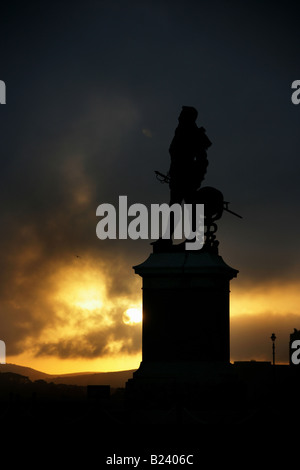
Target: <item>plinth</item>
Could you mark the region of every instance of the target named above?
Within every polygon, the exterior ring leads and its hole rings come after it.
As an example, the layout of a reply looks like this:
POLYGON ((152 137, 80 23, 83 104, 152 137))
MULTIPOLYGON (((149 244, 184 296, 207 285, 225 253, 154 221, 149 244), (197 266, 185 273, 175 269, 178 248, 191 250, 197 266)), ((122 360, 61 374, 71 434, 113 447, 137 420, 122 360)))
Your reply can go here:
POLYGON ((143 305, 142 350, 142 361, 139 368, 126 385, 127 392, 133 396, 146 397, 158 395, 162 398, 171 395, 175 388, 188 394, 209 381, 219 382, 227 374, 230 363, 230 280, 237 276, 238 271, 227 265, 218 253, 186 251, 182 252, 152 253, 145 262, 134 267, 135 272, 142 277, 143 305))

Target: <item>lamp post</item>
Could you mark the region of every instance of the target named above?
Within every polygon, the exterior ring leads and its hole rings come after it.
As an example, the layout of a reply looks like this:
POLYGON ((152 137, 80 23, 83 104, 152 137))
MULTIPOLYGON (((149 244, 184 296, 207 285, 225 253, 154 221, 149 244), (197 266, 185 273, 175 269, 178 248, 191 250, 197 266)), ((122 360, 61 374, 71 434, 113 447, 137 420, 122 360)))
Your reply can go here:
POLYGON ((273 361, 273 365, 275 365, 275 342, 276 338, 275 333, 272 333, 271 337, 272 343, 272 349, 273 361))

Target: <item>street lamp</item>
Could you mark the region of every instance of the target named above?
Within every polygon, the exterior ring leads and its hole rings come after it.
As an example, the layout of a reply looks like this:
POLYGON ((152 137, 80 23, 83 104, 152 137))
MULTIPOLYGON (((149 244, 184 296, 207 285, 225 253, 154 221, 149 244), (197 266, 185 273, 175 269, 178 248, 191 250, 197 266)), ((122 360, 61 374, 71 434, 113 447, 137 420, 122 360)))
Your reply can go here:
POLYGON ((272 333, 271 337, 270 337, 272 341, 272 345, 273 361, 273 365, 275 365, 275 342, 276 338, 275 333, 272 333))

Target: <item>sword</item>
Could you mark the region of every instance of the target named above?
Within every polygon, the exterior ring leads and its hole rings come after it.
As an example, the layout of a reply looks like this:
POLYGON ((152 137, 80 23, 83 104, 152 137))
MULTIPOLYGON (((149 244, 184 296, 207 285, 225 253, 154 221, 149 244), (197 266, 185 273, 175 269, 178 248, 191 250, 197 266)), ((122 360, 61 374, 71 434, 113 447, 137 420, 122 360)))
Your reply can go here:
MULTIPOLYGON (((155 171, 156 177, 161 183, 169 183, 170 181, 170 177, 167 175, 165 175, 158 171, 155 171)), ((229 209, 228 206, 229 202, 227 201, 223 201, 224 207, 223 205, 223 210, 228 211, 226 212, 230 213, 235 216, 242 219, 243 217, 229 209)))

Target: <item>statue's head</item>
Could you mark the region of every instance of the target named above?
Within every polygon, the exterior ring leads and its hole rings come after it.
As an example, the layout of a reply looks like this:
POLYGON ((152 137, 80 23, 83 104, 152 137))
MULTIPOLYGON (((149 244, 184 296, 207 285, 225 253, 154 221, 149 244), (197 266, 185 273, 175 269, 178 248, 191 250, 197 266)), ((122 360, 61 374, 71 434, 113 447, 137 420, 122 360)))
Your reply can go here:
POLYGON ((196 121, 198 114, 197 110, 193 107, 189 106, 183 106, 179 118, 178 117, 179 122, 189 122, 193 123, 196 121))

